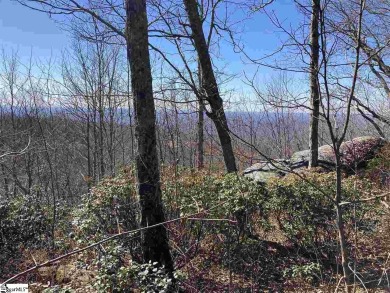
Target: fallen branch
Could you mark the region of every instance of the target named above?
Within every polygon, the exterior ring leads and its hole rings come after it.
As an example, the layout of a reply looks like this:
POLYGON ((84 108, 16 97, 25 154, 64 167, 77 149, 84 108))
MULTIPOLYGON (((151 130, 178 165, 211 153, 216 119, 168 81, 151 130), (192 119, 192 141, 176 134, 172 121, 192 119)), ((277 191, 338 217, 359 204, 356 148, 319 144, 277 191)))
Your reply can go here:
POLYGON ((229 219, 215 219, 199 218, 187 218, 187 220, 202 221, 223 221, 228 222, 234 224, 238 223, 237 222, 237 221, 229 219))
POLYGON ((84 251, 100 245, 116 238, 143 231, 178 221, 186 219, 188 220, 219 221, 228 221, 233 223, 237 223, 235 221, 228 219, 216 219, 194 218, 194 217, 208 212, 230 201, 227 200, 212 207, 206 210, 185 216, 173 219, 153 225, 133 230, 115 234, 109 237, 97 242, 82 248, 74 250, 66 254, 57 257, 40 264, 36 264, 35 266, 15 275, 8 279, 3 283, 0 286, 4 285, 22 276, 34 271, 38 269, 52 264, 76 254, 80 253, 84 251))
POLYGON ((386 192, 386 193, 376 196, 368 198, 362 199, 355 201, 346 202, 342 202, 338 205, 341 206, 351 204, 353 204, 365 202, 378 199, 385 197, 389 195, 390 195, 390 192, 386 192))

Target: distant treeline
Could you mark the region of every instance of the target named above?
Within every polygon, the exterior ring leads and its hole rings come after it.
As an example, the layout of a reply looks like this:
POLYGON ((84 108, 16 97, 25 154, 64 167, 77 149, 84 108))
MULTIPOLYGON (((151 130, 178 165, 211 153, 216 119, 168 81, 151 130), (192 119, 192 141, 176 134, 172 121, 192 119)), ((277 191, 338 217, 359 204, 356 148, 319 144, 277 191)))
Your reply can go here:
MULTIPOLYGON (((119 169, 133 164, 135 157, 135 128, 132 110, 119 108, 114 111, 105 110, 103 115, 85 109, 21 107, 2 106, 0 110, 0 145, 1 153, 16 152, 25 149, 23 153, 3 157, 0 163, 0 196, 5 199, 22 194, 35 194, 38 198, 51 202, 53 198, 77 203, 80 194, 86 193, 89 188, 104 177, 115 176, 119 169)), ((274 158, 287 158, 294 152, 308 147, 308 125, 309 115, 305 113, 287 112, 228 112, 227 115, 231 128, 234 147, 240 170, 262 159, 261 153, 274 158)), ((196 168, 198 156, 197 150, 198 136, 198 127, 197 114, 173 109, 160 109, 157 113, 157 130, 158 148, 161 164, 184 166, 196 168)), ((204 146, 205 168, 222 167, 222 159, 221 150, 213 123, 207 118, 204 125, 204 146)), ((351 137, 372 133, 368 124, 356 115, 354 122, 360 126, 351 128, 351 137)), ((321 144, 327 143, 326 131, 322 131, 321 144)))

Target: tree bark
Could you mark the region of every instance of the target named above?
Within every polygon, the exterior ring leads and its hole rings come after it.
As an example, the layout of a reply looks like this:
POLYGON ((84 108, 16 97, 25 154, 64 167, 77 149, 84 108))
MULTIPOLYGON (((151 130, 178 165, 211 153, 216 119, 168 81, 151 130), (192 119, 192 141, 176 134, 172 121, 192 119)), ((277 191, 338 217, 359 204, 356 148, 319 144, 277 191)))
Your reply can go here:
MULTIPOLYGON (((156 133, 155 125, 156 121, 155 108, 152 87, 152 79, 148 46, 148 34, 147 30, 148 26, 145 0, 126 0, 126 13, 127 17, 126 28, 127 54, 131 70, 131 81, 135 112, 137 147, 137 157, 136 161, 137 171, 138 189, 140 200, 142 217, 141 222, 142 228, 166 221, 165 220, 161 196, 159 165, 157 152, 156 133)), ((145 261, 157 262, 161 265, 164 265, 168 272, 173 272, 173 263, 169 248, 166 228, 162 225, 151 229, 147 229, 143 232, 142 239, 142 246, 145 261)))
POLYGON ((226 117, 223 106, 223 101, 220 95, 216 79, 214 73, 208 47, 205 38, 202 26, 202 22, 199 14, 197 2, 196 0, 183 0, 192 32, 192 36, 200 65, 202 74, 203 88, 206 93, 206 98, 211 108, 211 112, 206 112, 209 117, 213 120, 219 137, 222 149, 225 165, 227 172, 236 172, 237 168, 233 151, 232 144, 226 117))
POLYGON ((197 169, 200 170, 204 168, 204 105, 202 100, 200 99, 198 103, 199 104, 198 115, 198 132, 197 151, 197 169))
POLYGON ((319 53, 319 26, 320 4, 320 0, 312 0, 311 32, 311 50, 310 73, 311 110, 310 131, 309 145, 310 143, 310 154, 309 167, 318 167, 318 144, 319 146, 318 137, 319 111, 320 105, 320 92, 318 79, 319 53))
MULTIPOLYGON (((204 106, 204 102, 202 98, 198 98, 198 123, 197 128, 198 132, 197 151, 197 162, 196 160, 197 169, 200 170, 204 168, 204 110, 205 112, 204 106)), ((203 87, 202 72, 200 63, 198 60, 198 72, 199 88, 202 89, 203 87)))

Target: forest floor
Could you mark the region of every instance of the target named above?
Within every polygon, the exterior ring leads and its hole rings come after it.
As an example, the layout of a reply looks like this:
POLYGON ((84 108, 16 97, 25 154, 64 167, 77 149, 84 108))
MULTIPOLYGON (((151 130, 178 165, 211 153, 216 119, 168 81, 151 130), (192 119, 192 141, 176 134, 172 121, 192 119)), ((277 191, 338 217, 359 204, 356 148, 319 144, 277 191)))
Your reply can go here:
MULTIPOLYGON (((226 177, 219 173, 201 172, 190 170, 177 171, 171 168, 163 171, 163 194, 168 219, 209 208, 209 212, 197 215, 195 219, 184 218, 166 225, 169 235, 171 249, 177 271, 178 284, 184 292, 344 292, 337 236, 333 221, 326 222, 332 215, 333 208, 326 209, 326 202, 311 187, 294 178, 272 183, 267 187, 267 196, 264 196, 264 190, 251 181, 240 178, 226 177), (244 206, 245 229, 238 223, 244 206), (212 211, 209 207, 222 202, 231 202, 212 211), (285 198, 288 191, 297 198, 285 198), (318 213, 314 209, 321 207, 318 213)), ((141 265, 140 235, 136 233, 131 237, 123 237, 97 246, 35 270, 18 278, 17 283, 29 283, 30 292, 167 292, 168 277, 156 267, 141 265)), ((14 257, 9 258, 4 267, 7 271, 0 280, 59 256, 89 245, 117 233, 134 229, 138 225, 135 180, 132 172, 128 171, 121 176, 104 179, 78 207, 64 208, 58 216, 62 221, 56 226, 54 248, 48 248, 49 241, 39 245, 20 245, 14 257)), ((390 292, 390 204, 389 197, 374 201, 368 201, 346 210, 347 239, 349 244, 350 266, 355 273, 355 286, 353 292, 390 292)), ((389 192, 388 187, 379 187, 366 178, 351 178, 345 180, 346 191, 375 190, 377 194, 389 192)), ((311 174, 306 178, 325 188, 332 187, 332 174, 311 174)))
MULTIPOLYGON (((226 247, 227 237, 222 234, 209 235, 201 240, 194 256, 186 255, 186 260, 177 258, 181 273, 186 278, 182 281, 186 292, 336 292, 343 292, 345 288, 341 284, 341 267, 335 267, 331 265, 321 271, 321 275, 317 276, 317 271, 300 272, 284 275, 286 269, 310 262, 311 256, 305 256, 298 248, 292 247, 282 232, 277 230, 267 231, 259 229, 253 238, 244 240, 240 243, 232 243, 230 248, 226 247), (226 259, 230 260, 227 264, 226 259)), ((378 206, 378 210, 372 211, 371 220, 376 223, 375 233, 360 232, 351 239, 353 255, 353 260, 356 272, 356 287, 354 292, 389 292, 390 246, 390 213, 387 208, 378 206), (363 286, 361 280, 365 280, 363 286)), ((31 292, 92 292, 97 292, 93 285, 99 275, 99 267, 93 264, 92 260, 96 258, 98 253, 94 250, 73 256, 49 267, 44 267, 29 275, 25 280, 30 282, 30 288, 31 292), (78 266, 81 262, 85 266, 78 266)), ((39 263, 51 258, 55 255, 64 253, 60 251, 48 253, 45 249, 27 249, 24 253, 24 262, 19 264, 20 271, 32 265, 31 260, 32 256, 39 263)), ((78 245, 70 240, 68 247, 76 249, 78 245)), ((172 249, 180 250, 175 243, 171 243, 172 249)), ((133 288, 131 292, 146 292, 139 289, 133 288)), ((177 225, 171 225, 170 230, 178 229, 177 225)))

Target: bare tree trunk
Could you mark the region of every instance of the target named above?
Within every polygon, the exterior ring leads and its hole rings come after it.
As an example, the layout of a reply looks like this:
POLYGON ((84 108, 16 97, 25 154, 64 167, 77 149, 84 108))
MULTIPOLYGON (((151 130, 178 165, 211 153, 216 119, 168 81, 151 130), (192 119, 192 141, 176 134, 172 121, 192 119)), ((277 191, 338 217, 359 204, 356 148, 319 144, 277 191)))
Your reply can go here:
POLYGON ((309 167, 318 167, 318 127, 319 119, 320 97, 320 92, 318 80, 319 52, 319 28, 320 4, 320 0, 312 0, 311 30, 311 51, 310 74, 311 108, 310 133, 310 137, 309 141, 310 145, 310 156, 309 167))
POLYGON ((203 87, 206 93, 206 98, 211 108, 211 113, 206 113, 213 121, 217 130, 221 145, 225 164, 227 172, 236 172, 237 170, 234 153, 233 152, 232 144, 226 117, 223 106, 223 101, 220 95, 216 79, 214 73, 208 47, 205 38, 202 26, 202 22, 199 15, 197 1, 195 0, 183 0, 190 24, 192 35, 200 64, 202 73, 203 87))
MULTIPOLYGON (((133 161, 135 157, 135 144, 134 146, 135 137, 133 127, 133 115, 131 107, 131 100, 132 98, 129 93, 129 95, 127 98, 128 113, 129 119, 130 134, 131 148, 131 161, 133 161)), ((131 79, 130 64, 128 64, 127 69, 127 89, 130 93, 131 87, 131 79)))
POLYGON ((86 181, 88 188, 88 192, 92 186, 92 180, 93 176, 91 162, 91 156, 90 152, 91 152, 90 133, 90 104, 88 100, 87 105, 87 123, 86 127, 87 129, 86 133, 87 155, 87 168, 88 176, 86 181))
POLYGON ((328 84, 329 84, 327 77, 327 63, 328 61, 326 53, 326 42, 324 35, 326 32, 325 27, 324 14, 321 15, 321 37, 322 43, 321 50, 324 62, 324 75, 323 75, 328 105, 327 113, 325 115, 325 120, 327 124, 332 142, 335 156, 336 168, 336 187, 335 206, 337 214, 336 222, 337 226, 342 262, 343 273, 345 281, 345 292, 352 292, 352 285, 355 283, 353 278, 354 274, 349 265, 349 260, 350 260, 346 236, 345 227, 343 216, 343 210, 341 206, 342 196, 342 160, 341 162, 342 153, 340 148, 345 138, 350 123, 351 115, 351 107, 354 97, 360 64, 361 38, 363 14, 366 4, 365 0, 360 0, 359 7, 359 13, 357 21, 358 25, 356 36, 357 40, 355 49, 356 53, 353 71, 352 82, 346 104, 345 121, 340 134, 338 131, 338 127, 331 124, 329 112, 330 114, 329 102, 331 97, 328 84))
POLYGON ((100 176, 99 178, 103 179, 105 175, 104 148, 104 113, 103 97, 102 80, 102 74, 100 68, 99 69, 99 76, 98 81, 99 79, 98 92, 98 101, 99 123, 99 158, 100 176))
MULTIPOLYGON (((203 169, 204 167, 204 110, 205 112, 204 102, 201 97, 200 99, 199 97, 198 106, 199 106, 198 113, 198 123, 197 128, 198 132, 197 151, 197 159, 196 164, 198 169, 203 169)), ((202 89, 203 87, 202 72, 200 63, 198 60, 198 72, 199 88, 202 89)))
POLYGON ((93 138, 94 142, 93 159, 93 176, 94 182, 97 182, 100 178, 99 179, 98 166, 98 141, 97 122, 97 109, 96 98, 95 93, 91 95, 93 106, 93 110, 92 108, 93 114, 93 118, 92 116, 93 124, 93 138))
POLYGON ((339 204, 342 199, 342 173, 340 153, 340 143, 337 147, 337 150, 335 150, 336 160, 336 222, 338 230, 338 235, 340 247, 341 258, 343 273, 345 280, 346 288, 346 292, 350 292, 353 282, 351 269, 348 267, 349 257, 348 247, 345 235, 345 230, 343 216, 343 212, 342 208, 339 204))
MULTIPOLYGON (((152 79, 148 46, 148 27, 145 0, 126 0, 126 11, 127 19, 126 26, 127 54, 131 70, 131 80, 135 111, 137 146, 138 150, 136 164, 137 164, 138 190, 140 196, 141 210, 142 216, 141 223, 142 227, 154 225, 165 221, 161 195, 159 164, 157 152, 156 133, 156 120, 152 86, 152 79)), ((173 263, 169 248, 166 227, 162 225, 151 229, 144 230, 142 240, 142 245, 145 261, 157 262, 161 265, 164 265, 168 272, 173 272, 173 263)))
POLYGON ((198 131, 197 152, 197 168, 199 169, 203 169, 204 167, 204 105, 202 100, 199 100, 198 105, 199 103, 198 116, 198 131))

